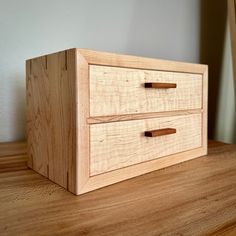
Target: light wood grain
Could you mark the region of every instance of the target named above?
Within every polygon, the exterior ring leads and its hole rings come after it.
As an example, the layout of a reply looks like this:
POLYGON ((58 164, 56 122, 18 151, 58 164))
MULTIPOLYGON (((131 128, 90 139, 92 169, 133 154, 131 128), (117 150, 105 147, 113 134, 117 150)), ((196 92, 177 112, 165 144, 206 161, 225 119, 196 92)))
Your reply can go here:
POLYGON ((64 126, 63 132, 68 132, 66 136, 70 139, 59 148, 63 149, 64 145, 68 145, 66 150, 67 152, 64 157, 67 165, 61 167, 66 168, 67 178, 67 189, 72 192, 76 194, 77 186, 77 165, 76 167, 78 151, 76 144, 78 132, 77 134, 77 106, 78 102, 77 95, 78 90, 77 89, 77 75, 76 77, 77 69, 76 71, 77 65, 77 58, 75 49, 70 49, 72 50, 67 50, 65 54, 66 58, 67 79, 68 87, 62 88, 62 90, 66 89, 66 91, 61 91, 62 93, 66 93, 67 96, 65 102, 65 109, 67 109, 67 114, 64 114, 68 120, 63 120, 61 125, 64 126), (66 127, 63 123, 67 121, 66 127))
POLYGON ((48 76, 46 70, 46 57, 34 58, 36 59, 26 61, 26 91, 27 113, 27 128, 28 150, 29 159, 28 162, 28 166, 39 172, 41 174, 48 177, 48 158, 50 146, 49 148, 46 143, 50 143, 49 140, 50 130, 47 122, 41 122, 42 117, 48 117, 47 114, 51 109, 50 105, 48 101, 49 91, 49 87, 48 76))
POLYGON ((31 170, 21 170, 0 174, 0 235, 23 235, 27 236, 44 235, 127 235, 197 235, 236 235, 236 229, 236 159, 236 145, 225 145, 211 142, 208 156, 200 158, 151 173, 77 197, 73 196, 59 186, 44 178, 31 170))
POLYGON ((98 124, 90 126, 90 174, 91 176, 103 173, 109 171, 152 160, 161 157, 201 147, 202 139, 201 114, 195 114, 195 115, 160 118, 151 119, 104 124, 98 124), (171 135, 163 136, 152 138, 145 137, 144 132, 149 130, 162 129, 165 128, 172 128, 176 129, 176 133, 171 135))
POLYGON ((140 175, 146 174, 150 172, 165 168, 183 162, 187 161, 206 155, 206 151, 202 148, 199 148, 191 150, 171 155, 162 158, 158 158, 150 161, 143 162, 143 163, 122 168, 107 172, 90 177, 88 181, 80 193, 81 194, 85 193, 102 188, 106 186, 136 177, 140 175))
POLYGON ((143 113, 158 112, 182 110, 195 109, 200 109, 202 105, 202 75, 196 74, 170 72, 130 69, 112 67, 94 66, 90 66, 90 116, 103 116, 128 114, 143 113), (145 88, 144 84, 148 82, 152 82, 173 83, 177 84, 177 88, 165 89, 145 88))
MULTIPOLYGON (((207 96, 207 66, 187 63, 165 61, 124 55, 119 55, 80 49, 72 49, 31 59, 26 62, 27 86, 27 119, 28 151, 29 155, 28 166, 72 192, 76 194, 81 194, 133 177, 206 154, 207 150, 207 96), (198 125, 194 128, 202 134, 198 136, 201 141, 201 145, 191 146, 191 150, 181 149, 181 145, 170 155, 157 159, 152 159, 120 168, 115 170, 97 174, 91 176, 91 147, 92 139, 91 130, 98 125, 122 125, 128 122, 147 123, 149 119, 165 119, 169 117, 186 116, 191 115, 199 117, 202 121, 200 130, 198 125), (153 79, 152 83, 163 82, 169 84, 176 84, 176 88, 161 89, 145 88, 144 83, 153 79), (112 74, 117 73, 119 78, 121 71, 125 79, 122 78, 121 83, 113 76, 104 81, 104 68, 111 70, 112 74), (102 75, 99 79, 98 84, 94 84, 93 76, 88 68, 101 68, 102 75), (159 100, 152 96, 153 90, 159 94, 159 100), (127 81, 126 77, 131 75, 132 79, 127 81), (109 99, 105 98, 107 90, 109 99), (110 80, 111 84, 107 87, 106 85, 110 80), (178 91, 176 93, 170 92, 174 90, 178 91), (123 86, 123 82, 128 85, 123 86), (93 102, 90 97, 94 97, 93 102), (105 113, 100 111, 104 109, 105 113)), ((131 154, 136 151, 129 149, 131 154)), ((113 150, 112 145, 109 149, 113 150)), ((92 155, 95 157, 95 151, 92 155)))
POLYGON ((147 113, 129 114, 120 115, 108 116, 101 116, 91 117, 87 118, 87 123, 90 124, 107 123, 120 121, 135 120, 145 119, 154 118, 174 116, 185 115, 194 114, 198 114, 203 112, 203 109, 196 109, 192 110, 184 110, 178 111, 160 112, 147 113))
POLYGON ((89 165, 90 147, 89 126, 87 123, 87 119, 89 116, 89 69, 88 64, 84 58, 80 54, 77 49, 76 54, 76 112, 76 124, 77 136, 75 141, 77 153, 76 157, 76 161, 71 163, 72 166, 76 165, 76 179, 75 177, 76 188, 74 192, 76 194, 80 194, 84 186, 87 182, 89 178, 89 165))
POLYGON ((26 154, 27 153, 26 148, 27 145, 25 141, 20 141, 18 142, 6 142, 0 143, 0 157, 2 157, 18 155, 26 154))
POLYGON ((76 89, 75 76, 67 69, 75 71, 75 64, 71 63, 70 58, 70 54, 76 52, 72 51, 64 51, 27 61, 27 118, 29 166, 41 174, 49 178, 67 189, 68 185, 71 189, 73 184, 67 182, 71 181, 67 170, 75 167, 71 160, 75 160, 75 139, 76 131, 75 126, 76 112, 75 87, 76 89), (69 68, 68 65, 68 58, 69 60, 69 68))
POLYGON ((84 57, 88 64, 94 65, 111 66, 116 67, 140 69, 166 71, 178 72, 193 73, 203 74, 205 71, 207 66, 206 65, 190 63, 175 61, 165 60, 150 58, 127 55, 115 53, 96 51, 87 49, 83 49, 79 48, 78 50, 80 54, 84 57))

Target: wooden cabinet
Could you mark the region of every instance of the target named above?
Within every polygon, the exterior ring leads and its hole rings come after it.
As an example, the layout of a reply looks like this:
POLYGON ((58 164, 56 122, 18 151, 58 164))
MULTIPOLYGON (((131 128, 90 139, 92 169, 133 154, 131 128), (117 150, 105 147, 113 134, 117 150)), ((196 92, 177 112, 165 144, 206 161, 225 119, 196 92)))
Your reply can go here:
POLYGON ((31 59, 26 61, 27 87, 27 121, 28 151, 29 155, 28 166, 58 184, 75 194, 80 194, 152 171, 207 154, 207 66, 180 62, 167 61, 79 49, 70 49, 64 51, 31 59))

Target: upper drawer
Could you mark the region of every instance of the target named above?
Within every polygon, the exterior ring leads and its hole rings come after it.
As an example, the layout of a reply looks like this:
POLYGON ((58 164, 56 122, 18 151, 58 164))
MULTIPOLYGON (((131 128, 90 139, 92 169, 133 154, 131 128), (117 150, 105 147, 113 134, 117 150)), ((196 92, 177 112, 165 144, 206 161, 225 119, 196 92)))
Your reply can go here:
POLYGON ((183 73, 135 69, 112 67, 90 65, 90 116, 96 116, 119 115, 141 113, 157 112, 172 111, 192 109, 198 109, 202 108, 202 75, 200 74, 183 73), (145 83, 161 83, 176 84, 176 88, 145 88, 145 83))

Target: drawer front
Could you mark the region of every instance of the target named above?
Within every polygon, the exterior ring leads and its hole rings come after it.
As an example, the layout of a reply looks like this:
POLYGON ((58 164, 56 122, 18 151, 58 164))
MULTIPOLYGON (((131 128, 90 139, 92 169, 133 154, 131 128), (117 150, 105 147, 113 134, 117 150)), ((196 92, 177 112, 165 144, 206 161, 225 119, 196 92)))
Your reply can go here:
POLYGON ((178 116, 140 120, 117 122, 112 123, 96 124, 90 126, 90 176, 95 175, 121 168, 140 163, 162 157, 184 151, 200 147, 202 144, 202 114, 194 114, 192 115, 178 116), (156 137, 146 137, 152 135, 156 137), (147 131, 153 131, 148 133, 147 131))
POLYGON ((90 65, 90 116, 95 116, 118 115, 155 112, 174 111, 192 109, 202 109, 202 74, 197 74, 170 72, 133 69, 100 66, 90 65), (161 88, 145 88, 145 83, 154 83, 151 85, 162 85, 161 88))

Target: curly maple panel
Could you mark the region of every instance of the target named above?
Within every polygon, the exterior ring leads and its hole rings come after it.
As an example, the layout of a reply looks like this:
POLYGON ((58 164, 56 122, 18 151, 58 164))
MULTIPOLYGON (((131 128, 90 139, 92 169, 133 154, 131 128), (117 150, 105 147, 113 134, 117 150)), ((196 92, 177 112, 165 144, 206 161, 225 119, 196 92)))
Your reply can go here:
POLYGON ((181 152, 200 147, 202 144, 202 114, 192 114, 194 115, 189 115, 169 117, 120 122, 101 124, 95 124, 90 126, 90 175, 95 175, 121 168, 151 160, 176 153, 181 152), (174 134, 157 137, 145 137, 144 132, 149 130, 162 129, 164 128, 172 128, 176 129, 176 133, 174 134))
POLYGON ((97 116, 118 115, 156 112, 173 111, 181 110, 198 109, 202 108, 202 75, 200 74, 183 73, 146 70, 123 68, 91 65, 90 68, 90 116, 97 116), (143 84, 149 82, 175 83, 177 88, 162 89, 150 88, 145 88, 143 84))

